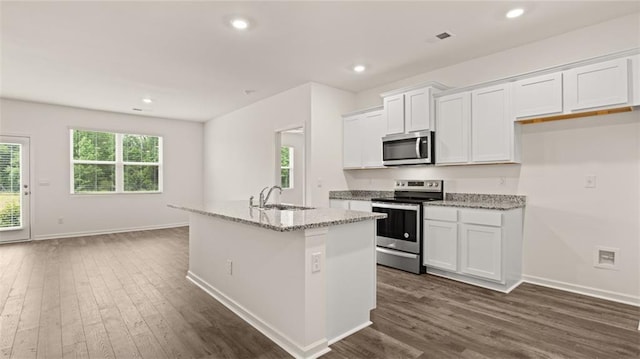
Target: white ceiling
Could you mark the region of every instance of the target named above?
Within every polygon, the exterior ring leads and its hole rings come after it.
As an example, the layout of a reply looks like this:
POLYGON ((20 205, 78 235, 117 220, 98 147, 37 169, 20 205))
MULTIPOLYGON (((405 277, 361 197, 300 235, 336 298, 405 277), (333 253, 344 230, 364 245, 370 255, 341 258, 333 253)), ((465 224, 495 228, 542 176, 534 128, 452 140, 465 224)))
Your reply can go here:
POLYGON ((515 2, 496 1, 362 2, 65 2, 4 2, 0 4, 1 16, 0 95, 4 97, 87 108, 189 120, 206 121, 292 87, 312 81, 355 92, 441 67, 548 37, 581 27, 640 11, 640 2, 585 1, 515 2), (241 33, 229 26, 229 18, 235 15, 248 17, 254 26, 241 33), (517 5, 528 10, 522 18, 507 20, 503 14, 517 5), (349 70, 351 65, 363 62, 370 69, 358 75, 349 70), (444 31, 452 32, 455 36, 441 42, 433 42, 434 35, 444 31), (142 104, 141 97, 149 96, 155 100, 151 106, 142 104), (143 113, 132 111, 134 107, 146 109, 143 113), (243 90, 255 91, 247 96, 243 90))

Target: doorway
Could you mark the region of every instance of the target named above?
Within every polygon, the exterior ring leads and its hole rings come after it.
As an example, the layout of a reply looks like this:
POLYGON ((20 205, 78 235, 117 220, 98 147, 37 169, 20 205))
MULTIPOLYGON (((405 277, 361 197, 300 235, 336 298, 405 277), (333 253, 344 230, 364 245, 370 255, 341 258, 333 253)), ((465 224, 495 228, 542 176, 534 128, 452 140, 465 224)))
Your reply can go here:
POLYGON ((276 183, 283 188, 280 198, 281 203, 301 205, 305 205, 305 137, 304 126, 296 126, 281 130, 276 132, 276 183))
POLYGON ((0 243, 27 240, 31 239, 30 216, 30 180, 29 176, 30 162, 30 141, 28 137, 0 136, 0 243))

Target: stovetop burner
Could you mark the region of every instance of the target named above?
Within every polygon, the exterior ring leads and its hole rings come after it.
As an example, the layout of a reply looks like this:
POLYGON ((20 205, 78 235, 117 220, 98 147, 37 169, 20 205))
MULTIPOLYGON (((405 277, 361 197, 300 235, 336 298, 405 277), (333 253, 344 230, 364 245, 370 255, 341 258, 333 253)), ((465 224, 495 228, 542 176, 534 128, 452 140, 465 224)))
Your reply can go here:
POLYGON ((429 201, 444 200, 444 184, 442 180, 396 180, 394 188, 394 197, 388 198, 375 198, 371 200, 375 202, 398 203, 420 203, 429 201))

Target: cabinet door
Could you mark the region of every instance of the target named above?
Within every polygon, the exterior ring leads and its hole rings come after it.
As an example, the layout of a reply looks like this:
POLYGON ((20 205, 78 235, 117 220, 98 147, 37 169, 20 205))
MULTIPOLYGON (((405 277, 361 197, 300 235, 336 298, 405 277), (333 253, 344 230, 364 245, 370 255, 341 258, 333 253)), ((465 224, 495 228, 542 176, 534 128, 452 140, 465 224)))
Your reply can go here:
POLYGON ((387 127, 386 134, 393 134, 404 133, 404 94, 399 94, 397 95, 385 97, 383 101, 384 105, 384 109, 387 121, 387 127))
POLYGON ((350 117, 343 118, 343 168, 358 168, 362 166, 362 137, 360 127, 361 117, 357 116, 350 117))
POLYGON ((438 98, 436 102, 436 133, 435 137, 436 145, 436 151, 435 156, 437 164, 465 163, 469 161, 469 147, 470 137, 469 130, 471 118, 470 101, 470 93, 466 92, 438 98))
POLYGON ((629 100, 628 68, 629 66, 627 58, 623 58, 580 67, 565 71, 566 90, 565 92, 567 111, 578 111, 593 108, 627 104, 629 100))
POLYGON ((632 67, 631 71, 632 75, 632 92, 633 96, 632 105, 636 106, 640 106, 640 55, 636 55, 631 58, 632 67))
POLYGON ((514 84, 514 109, 516 118, 546 115, 563 112, 562 91, 562 73, 559 72, 516 81, 514 84))
POLYGON ((424 88, 415 90, 405 93, 405 111, 404 109, 406 132, 429 130, 430 111, 430 92, 431 88, 424 88))
POLYGON ((509 83, 500 85, 476 90, 472 92, 472 99, 471 103, 472 109, 471 121, 472 147, 472 160, 475 162, 499 162, 510 161, 512 158, 514 130, 513 120, 510 116, 509 99, 509 83))
POLYGON ((330 208, 349 209, 349 202, 348 200, 330 199, 330 208))
POLYGON ((457 223, 453 222, 446 222, 429 220, 425 220, 423 231, 424 235, 423 242, 423 255, 424 265, 430 266, 451 271, 457 271, 458 238, 457 227, 457 223))
POLYGON ((460 271, 463 273, 487 279, 498 281, 502 281, 502 232, 500 227, 494 227, 466 224, 460 224, 461 233, 460 238, 461 242, 460 249, 460 271))
POLYGON ((365 114, 361 123, 362 137, 362 167, 382 167, 382 138, 386 133, 387 125, 383 110, 367 113, 365 114))
POLYGON ((370 201, 355 200, 351 200, 349 205, 349 209, 357 211, 370 212, 372 212, 372 208, 371 203, 370 201))

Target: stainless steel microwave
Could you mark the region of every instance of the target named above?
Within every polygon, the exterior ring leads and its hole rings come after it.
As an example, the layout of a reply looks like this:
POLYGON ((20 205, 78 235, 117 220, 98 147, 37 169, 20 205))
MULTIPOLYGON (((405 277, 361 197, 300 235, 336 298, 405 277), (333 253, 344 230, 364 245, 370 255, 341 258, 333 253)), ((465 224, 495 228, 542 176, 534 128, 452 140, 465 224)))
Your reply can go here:
POLYGON ((430 131, 422 131, 405 134, 399 134, 389 135, 382 138, 383 146, 383 165, 388 166, 409 165, 430 164, 434 164, 434 132, 430 131))

